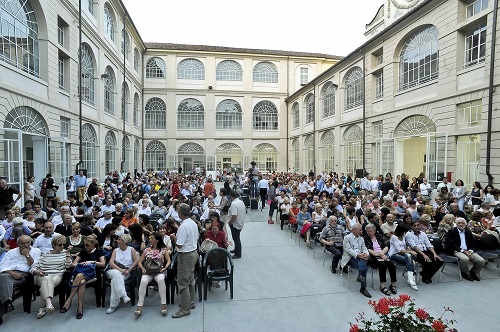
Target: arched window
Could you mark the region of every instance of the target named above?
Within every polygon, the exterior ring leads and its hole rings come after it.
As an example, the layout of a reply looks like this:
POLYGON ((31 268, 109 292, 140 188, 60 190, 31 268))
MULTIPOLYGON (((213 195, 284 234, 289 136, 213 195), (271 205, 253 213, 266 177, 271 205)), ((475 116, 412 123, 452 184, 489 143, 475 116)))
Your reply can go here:
POLYGON ((155 97, 148 100, 145 107, 145 129, 166 129, 166 106, 163 100, 155 97))
POLYGON ((44 119, 40 113, 36 110, 30 107, 26 106, 20 106, 13 109, 9 112, 5 118, 4 124, 4 128, 10 128, 19 129, 27 133, 31 133, 40 135, 49 136, 49 131, 46 123, 44 119))
POLYGON ((314 171, 315 151, 314 139, 313 135, 310 135, 305 138, 304 143, 304 163, 305 171, 307 172, 314 171))
POLYGON ((275 65, 269 62, 261 62, 257 64, 256 64, 253 70, 253 82, 273 83, 277 83, 278 81, 278 72, 275 65))
POLYGON ((278 152, 276 148, 272 145, 268 143, 261 143, 254 148, 252 152, 252 160, 256 161, 256 166, 261 172, 268 171, 277 171, 278 161, 278 152))
POLYGON ((204 108, 200 101, 192 98, 188 98, 181 101, 178 107, 177 114, 177 129, 204 129, 204 108))
POLYGON ((106 35, 114 42, 115 40, 115 19, 113 11, 108 2, 104 6, 104 30, 106 35))
POLYGON ((322 118, 326 118, 335 115, 335 100, 336 86, 331 82, 327 82, 323 87, 321 91, 321 97, 323 102, 322 113, 322 118))
POLYGON ((363 75, 362 69, 358 67, 354 67, 347 72, 345 77, 344 84, 345 88, 344 93, 344 109, 348 110, 356 107, 362 105, 364 96, 363 75))
POLYGON ((335 140, 332 131, 326 131, 321 137, 321 144, 320 148, 321 156, 321 167, 323 168, 318 171, 324 171, 328 172, 333 171, 335 166, 334 159, 334 154, 335 140))
POLYGON ((291 166, 294 172, 298 172, 300 167, 299 164, 300 156, 299 143, 298 139, 294 139, 292 142, 291 147, 292 145, 291 156, 292 156, 291 160, 292 164, 291 166))
POLYGON ((141 145, 139 139, 135 139, 134 146, 134 169, 141 170, 141 166, 140 168, 141 162, 141 156, 140 151, 141 145))
POLYGON ((134 61, 133 66, 134 64, 134 69, 137 73, 139 71, 140 59, 140 54, 137 48, 134 48, 134 61))
POLYGON ((82 126, 82 168, 87 170, 87 176, 90 178, 97 176, 97 166, 98 162, 97 157, 97 152, 99 149, 97 135, 95 130, 92 125, 87 123, 82 126))
POLYGON ((128 109, 129 101, 129 90, 128 85, 125 81, 122 85, 122 120, 123 118, 127 124, 129 121, 129 107, 128 109))
POLYGON ((358 125, 352 125, 346 129, 343 135, 344 169, 343 167, 343 172, 355 174, 356 169, 362 169, 363 167, 362 147, 363 133, 361 129, 358 125))
POLYGON ((436 127, 434 123, 431 119, 426 116, 422 115, 415 115, 406 118, 397 125, 395 132, 395 137, 404 137, 417 136, 428 133, 432 132, 436 132, 436 127))
POLYGON ((122 142, 124 152, 124 159, 123 170, 125 171, 129 171, 130 169, 130 155, 131 151, 130 142, 129 138, 126 136, 124 136, 122 142))
POLYGON ((399 90, 403 90, 437 79, 438 75, 438 66, 439 58, 438 53, 439 49, 438 32, 436 26, 427 26, 407 39, 401 51, 400 57, 399 74, 399 90))
POLYGON ((278 114, 276 106, 272 102, 268 101, 259 101, 255 106, 253 110, 253 130, 278 130, 278 114))
POLYGON ((95 92, 94 73, 95 71, 93 57, 90 48, 86 44, 82 44, 81 50, 82 66, 82 89, 81 93, 82 97, 82 101, 95 105, 95 92))
POLYGON ((140 126, 139 125, 139 96, 137 92, 134 95, 134 99, 133 118, 133 125, 136 127, 140 126))
POLYGON ((115 134, 111 131, 108 131, 105 137, 105 172, 108 173, 108 172, 116 170, 116 154, 118 149, 117 148, 117 142, 115 134))
POLYGON ((298 129, 300 125, 300 108, 298 103, 296 101, 292 106, 292 129, 298 129))
POLYGON ((146 66, 146 78, 165 78, 166 76, 166 65, 164 60, 160 58, 156 57, 155 57, 148 59, 146 66))
POLYGON ((82 8, 86 8, 90 14, 94 15, 94 1, 92 0, 82 0, 82 8))
POLYGON ((146 169, 160 170, 164 170, 166 167, 166 148, 164 144, 158 141, 152 141, 147 144, 145 152, 145 165, 146 169))
POLYGON ((126 30, 127 29, 122 29, 121 51, 126 57, 127 59, 130 51, 130 39, 129 35, 126 30))
POLYGON ((216 129, 238 130, 242 130, 242 110, 240 104, 236 101, 231 99, 227 99, 222 101, 217 105, 216 112, 216 129))
POLYGON ((225 60, 220 62, 217 66, 216 71, 216 80, 221 81, 242 81, 242 69, 241 65, 237 62, 232 60, 225 60))
POLYGON ((178 154, 183 155, 192 155, 199 154, 197 155, 205 154, 205 152, 202 146, 196 143, 195 143, 189 142, 191 143, 186 143, 182 145, 178 148, 178 154))
POLYGON ((194 59, 186 59, 181 61, 178 65, 178 71, 177 75, 178 79, 201 80, 205 80, 205 69, 203 64, 201 61, 194 59))
POLYGON ((105 71, 104 88, 104 108, 105 112, 109 114, 114 115, 115 110, 114 109, 114 97, 115 93, 114 74, 112 68, 109 66, 107 66, 105 71))
POLYGON ((310 124, 314 122, 315 116, 315 105, 314 94, 310 93, 306 96, 305 100, 306 108, 305 121, 306 119, 305 124, 310 124))
POLYGON ((31 6, 30 1, 6 1, 0 1, 0 60, 4 61, 34 76, 39 77, 39 56, 37 19, 31 6))

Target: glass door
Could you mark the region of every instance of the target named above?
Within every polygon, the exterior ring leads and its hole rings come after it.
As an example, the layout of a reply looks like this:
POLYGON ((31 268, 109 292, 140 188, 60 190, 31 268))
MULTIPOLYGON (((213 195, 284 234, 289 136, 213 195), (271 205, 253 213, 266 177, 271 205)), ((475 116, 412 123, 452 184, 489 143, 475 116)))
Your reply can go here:
MULTIPOLYGON (((22 159, 23 161, 22 150, 22 131, 14 129, 0 129, 0 151, 0 155, 4 156, 0 161, 0 177, 6 179, 8 185, 22 192, 24 183, 23 166, 22 159)), ((17 203, 20 205, 22 200, 17 203)))
POLYGON ((436 184, 442 181, 443 177, 445 176, 447 165, 447 132, 435 132, 433 133, 428 133, 427 137, 426 172, 429 183, 433 183, 436 184))

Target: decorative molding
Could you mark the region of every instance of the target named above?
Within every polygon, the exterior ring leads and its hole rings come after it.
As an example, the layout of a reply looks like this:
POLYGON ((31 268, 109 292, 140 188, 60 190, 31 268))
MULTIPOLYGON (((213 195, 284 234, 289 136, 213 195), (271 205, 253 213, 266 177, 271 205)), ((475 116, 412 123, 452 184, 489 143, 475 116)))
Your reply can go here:
POLYGON ((391 3, 398 9, 409 9, 413 7, 418 4, 420 0, 404 0, 408 3, 406 4, 402 4, 397 1, 399 0, 388 0, 388 16, 386 17, 390 18, 391 10, 391 3))

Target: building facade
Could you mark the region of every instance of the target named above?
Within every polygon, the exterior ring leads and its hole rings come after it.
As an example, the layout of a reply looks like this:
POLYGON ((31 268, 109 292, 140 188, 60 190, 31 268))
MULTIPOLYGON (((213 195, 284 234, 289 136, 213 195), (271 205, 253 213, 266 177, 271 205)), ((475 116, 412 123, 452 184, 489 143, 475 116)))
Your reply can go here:
POLYGON ((500 137, 497 107, 500 98, 496 92, 499 82, 498 62, 499 51, 491 34, 499 28, 494 20, 497 1, 488 0, 430 1, 423 0, 405 1, 387 0, 366 28, 367 41, 331 68, 294 93, 286 100, 289 116, 289 166, 304 173, 310 170, 346 172, 358 175, 364 171, 376 174, 408 174, 416 177, 422 172, 435 183, 448 175, 453 181, 461 178, 469 189, 473 181, 484 183, 497 179, 500 174, 498 145, 500 137), (491 130, 487 129, 490 120, 491 130))

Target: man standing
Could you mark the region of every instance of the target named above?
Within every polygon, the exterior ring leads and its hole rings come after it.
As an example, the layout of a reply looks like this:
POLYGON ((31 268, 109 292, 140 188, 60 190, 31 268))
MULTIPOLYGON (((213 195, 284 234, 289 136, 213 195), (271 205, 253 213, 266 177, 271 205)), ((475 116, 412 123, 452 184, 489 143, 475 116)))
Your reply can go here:
POLYGON ((87 179, 85 175, 84 174, 83 170, 79 170, 79 174, 74 177, 77 190, 78 201, 83 202, 85 199, 85 192, 87 184, 87 179))
POLYGON ((5 219, 5 212, 13 207, 22 196, 22 193, 18 190, 12 187, 8 186, 6 179, 0 179, 0 220, 5 219), (17 195, 16 200, 13 199, 13 195, 17 195))
POLYGON ((87 191, 87 195, 89 198, 94 196, 98 194, 98 185, 97 183, 98 179, 96 178, 92 178, 92 182, 89 185, 87 191))
POLYGON ((344 250, 341 263, 341 269, 349 265, 354 269, 357 269, 359 274, 356 280, 361 283, 360 293, 369 298, 371 298, 371 294, 366 290, 366 283, 367 263, 370 256, 364 240, 361 234, 361 225, 357 224, 352 226, 350 234, 344 237, 343 244, 343 250, 344 250))
POLYGON ((467 280, 471 281, 475 280, 480 282, 480 272, 486 261, 474 251, 474 240, 472 232, 466 228, 467 223, 465 219, 460 217, 455 220, 456 226, 448 231, 446 242, 446 250, 449 255, 454 255, 459 258, 459 261, 462 277, 467 280), (468 265, 469 261, 473 262, 473 266, 469 273, 468 265))
POLYGON ((242 250, 240 236, 242 228, 243 229, 246 210, 245 206, 243 202, 239 197, 239 194, 235 191, 231 191, 230 195, 232 199, 231 205, 228 212, 228 222, 230 226, 232 236, 235 247, 234 252, 233 259, 237 259, 241 258, 242 250))
POLYGON ((194 309, 195 307, 194 301, 195 291, 194 268, 198 259, 197 244, 199 234, 197 224, 189 217, 191 209, 189 205, 182 203, 178 207, 178 215, 182 221, 177 231, 176 238, 176 245, 178 253, 177 264, 177 285, 182 298, 181 307, 177 313, 171 316, 174 318, 179 318, 190 314, 190 309, 194 309))
POLYGON ((257 190, 260 172, 258 168, 254 166, 256 166, 256 162, 252 160, 251 164, 251 167, 248 172, 248 175, 250 187, 250 196, 255 198, 256 196, 257 198, 257 190))

